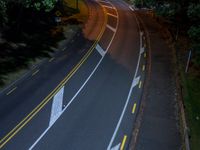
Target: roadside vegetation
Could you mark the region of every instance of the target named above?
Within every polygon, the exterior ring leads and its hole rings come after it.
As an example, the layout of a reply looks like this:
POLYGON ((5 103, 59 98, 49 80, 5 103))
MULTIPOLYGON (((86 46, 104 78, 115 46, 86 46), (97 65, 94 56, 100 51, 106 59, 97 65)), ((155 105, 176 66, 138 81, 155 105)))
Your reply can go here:
POLYGON ((168 28, 172 35, 174 40, 179 68, 179 72, 181 81, 181 85, 183 89, 183 94, 185 110, 186 112, 187 122, 189 126, 190 145, 192 150, 200 150, 200 1, 198 0, 162 0, 164 1, 156 0, 127 0, 133 3, 136 7, 141 8, 139 7, 144 7, 152 9, 155 14, 157 18, 161 18, 164 20, 164 24, 168 28), (188 72, 185 74, 185 69, 187 62, 188 55, 190 50, 192 51, 192 58, 190 63, 188 72))
POLYGON ((57 47, 58 42, 66 38, 66 33, 65 36, 63 30, 68 29, 67 25, 79 25, 84 22, 87 18, 87 8, 84 3, 84 0, 79 0, 79 8, 74 7, 77 1, 73 0, 34 0, 36 1, 28 0, 23 0, 19 1, 11 0, 0 0, 0 87, 2 87, 16 79, 34 64, 46 57, 50 57, 50 54, 54 52, 57 47), (55 21, 56 17, 61 17, 62 22, 58 23, 55 21))

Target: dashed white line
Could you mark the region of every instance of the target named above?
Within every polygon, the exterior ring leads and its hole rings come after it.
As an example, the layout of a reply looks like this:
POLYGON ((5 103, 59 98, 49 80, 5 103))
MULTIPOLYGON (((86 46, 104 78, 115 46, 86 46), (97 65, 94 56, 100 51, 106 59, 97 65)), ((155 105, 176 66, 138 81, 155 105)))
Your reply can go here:
POLYGON ((105 1, 101 0, 99 2, 107 3, 112 4, 108 1, 105 1))
POLYGON ((133 82, 132 87, 134 87, 138 84, 140 80, 140 76, 139 76, 135 78, 134 78, 133 82))
POLYGON ((129 8, 133 11, 135 10, 131 7, 133 6, 129 6, 129 8))
POLYGON ((119 17, 115 15, 110 13, 107 13, 107 15, 117 18, 119 17))
POLYGON ((108 8, 113 9, 113 7, 101 4, 102 6, 108 8))
POLYGON ((143 47, 141 48, 140 49, 140 54, 143 54, 145 50, 145 48, 143 47))
POLYGON ((116 32, 116 29, 111 26, 107 24, 106 27, 107 25, 107 29, 108 28, 114 32, 116 32))
POLYGON ((99 55, 104 56, 105 55, 105 51, 103 50, 99 44, 96 45, 96 50, 101 54, 99 55))

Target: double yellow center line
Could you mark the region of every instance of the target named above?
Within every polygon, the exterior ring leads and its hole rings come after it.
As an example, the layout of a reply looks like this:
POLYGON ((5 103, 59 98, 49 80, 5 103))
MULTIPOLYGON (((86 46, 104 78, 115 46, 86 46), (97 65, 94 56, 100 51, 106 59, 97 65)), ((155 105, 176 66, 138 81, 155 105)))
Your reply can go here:
MULTIPOLYGON (((23 120, 19 123, 6 135, 0 140, 0 149, 11 139, 29 122, 43 107, 47 104, 60 89, 66 84, 69 80, 77 71, 80 67, 87 59, 93 51, 96 45, 99 41, 103 34, 105 30, 107 22, 107 16, 108 15, 104 15, 105 17, 105 21, 103 26, 97 38, 92 46, 84 56, 79 62, 70 72, 59 84, 44 100, 28 114, 23 120)), ((105 10, 103 8, 104 14, 105 14, 105 10)), ((14 88, 13 92, 15 90, 14 88)))

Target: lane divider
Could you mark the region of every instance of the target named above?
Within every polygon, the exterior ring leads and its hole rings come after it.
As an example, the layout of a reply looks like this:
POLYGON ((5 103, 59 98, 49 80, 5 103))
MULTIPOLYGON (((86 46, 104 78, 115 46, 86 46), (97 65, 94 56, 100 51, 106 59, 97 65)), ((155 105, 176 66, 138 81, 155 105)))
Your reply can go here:
MULTIPOLYGON (((109 144, 107 148, 107 150, 113 150, 111 149, 112 143, 113 143, 118 131, 124 115, 127 107, 130 100, 131 94, 133 90, 133 88, 135 84, 136 78, 138 78, 137 76, 140 64, 141 57, 144 52, 144 58, 146 58, 146 53, 145 51, 146 45, 145 43, 143 47, 143 39, 145 39, 143 35, 145 34, 141 31, 141 30, 139 22, 137 16, 134 14, 136 21, 137 24, 140 32, 140 50, 139 54, 138 61, 135 73, 133 80, 132 85, 129 92, 127 99, 122 112, 116 127, 112 137, 109 144)), ((135 113, 137 105, 135 102, 132 109, 132 113, 135 113)), ((142 81, 139 81, 138 88, 141 88, 142 86, 142 81)), ((134 8, 130 7, 129 7, 133 12, 134 10, 134 8)), ((142 69, 145 70, 145 66, 144 64, 142 69)), ((125 141, 127 140, 124 140, 128 137, 124 137, 123 141, 125 141)), ((122 143, 122 144, 121 147, 123 147, 122 145, 124 145, 125 142, 122 143)), ((121 150, 121 148, 120 149, 121 150)))
POLYGON ((110 13, 107 13, 107 15, 117 18, 119 17, 115 15, 110 13))
POLYGON ((111 31, 116 32, 116 29, 111 26, 107 24, 107 26, 106 24, 107 28, 109 28, 111 31))
POLYGON ((147 55, 145 51, 144 56, 145 59, 147 55))
POLYGON ((121 146, 120 145, 120 150, 124 150, 127 138, 127 135, 124 135, 121 146))
POLYGON ((99 2, 111 4, 109 1, 105 1, 101 0, 99 2))
POLYGON ((141 82, 140 80, 139 85, 138 87, 141 88, 142 86, 142 80, 141 82))
POLYGON ((99 44, 96 45, 96 49, 102 57, 103 56, 105 55, 105 52, 99 44))
POLYGON ((33 75, 31 76, 35 76, 39 71, 39 69, 37 70, 31 74, 33 75))
POLYGON ((132 109, 132 114, 134 114, 136 109, 137 104, 135 102, 132 109))
POLYGON ((56 57, 52 57, 49 61, 50 62, 52 62, 55 58, 56 57))
POLYGON ((13 88, 6 94, 7 96, 14 92, 17 88, 18 87, 15 87, 13 88))
MULTIPOLYGON (((137 64, 136 69, 132 82, 128 95, 126 101, 124 105, 124 107, 121 114, 115 129, 110 141, 109 146, 108 144, 107 150, 111 150, 112 145, 114 141, 118 131, 121 124, 127 108, 128 106, 128 104, 130 100, 133 89, 135 87, 134 84, 135 86, 135 81, 138 77, 137 76, 140 64, 141 56, 144 51, 143 46, 142 47, 143 42, 142 38, 143 36, 143 32, 141 31, 139 23, 137 18, 134 14, 135 18, 135 19, 139 29, 139 34, 140 44, 140 48, 139 46, 140 50, 139 51, 137 64)), ((141 83, 140 81, 139 88, 141 83)))
POLYGON ((101 4, 102 6, 110 9, 113 9, 113 7, 101 4))
MULTIPOLYGON (((107 21, 107 16, 105 15, 105 21, 100 33, 99 34, 97 38, 94 43, 88 51, 79 62, 70 72, 59 84, 45 99, 40 102, 40 104, 35 107, 25 118, 21 121, 7 134, 1 139, 0 140, 0 149, 9 141, 33 118, 55 95, 69 80, 77 71, 80 67, 87 59, 93 51, 96 45, 99 41, 103 34, 105 30, 107 21)), ((105 9, 103 9, 104 13, 105 14, 105 9)), ((65 49, 66 48, 62 49, 65 50, 65 49)))
POLYGON ((146 48, 146 43, 144 43, 144 48, 146 48))
POLYGON ((146 69, 145 65, 143 65, 142 70, 143 71, 145 71, 145 67, 146 69))
MULTIPOLYGON (((82 90, 85 86, 96 71, 99 66, 103 60, 105 56, 104 54, 96 66, 86 80, 79 89, 76 93, 64 108, 61 113, 61 116, 65 111, 71 104, 75 99, 77 96, 82 90)), ((50 129, 51 127, 50 125, 40 136, 33 144, 29 149, 30 150, 32 150, 37 144, 44 136, 50 129)), ((105 54, 107 53, 109 48, 110 48, 111 43, 112 43, 114 38, 116 34, 116 31, 113 35, 109 44, 107 47, 106 52, 105 50, 105 54)), ((117 27, 118 29, 119 20, 117 20, 117 27)), ((106 19, 107 21, 107 17, 106 15, 106 19)), ((117 13, 118 15, 118 12, 117 13)))

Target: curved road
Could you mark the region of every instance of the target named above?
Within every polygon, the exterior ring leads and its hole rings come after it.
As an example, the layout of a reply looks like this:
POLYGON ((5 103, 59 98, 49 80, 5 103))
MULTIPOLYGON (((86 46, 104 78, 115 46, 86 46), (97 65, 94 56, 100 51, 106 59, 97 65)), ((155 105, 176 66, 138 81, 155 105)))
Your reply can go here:
POLYGON ((32 70, 31 72, 17 82, 11 87, 0 94, 0 149, 12 150, 17 149, 21 150, 26 149, 53 150, 57 149, 62 150, 80 150, 127 149, 130 140, 134 122, 140 102, 145 73, 145 59, 146 54, 143 41, 143 35, 141 31, 135 14, 127 4, 120 0, 108 0, 96 1, 88 0, 87 3, 90 11, 90 17, 82 32, 77 34, 73 43, 68 45, 63 51, 59 52, 51 59, 46 61, 32 70))

